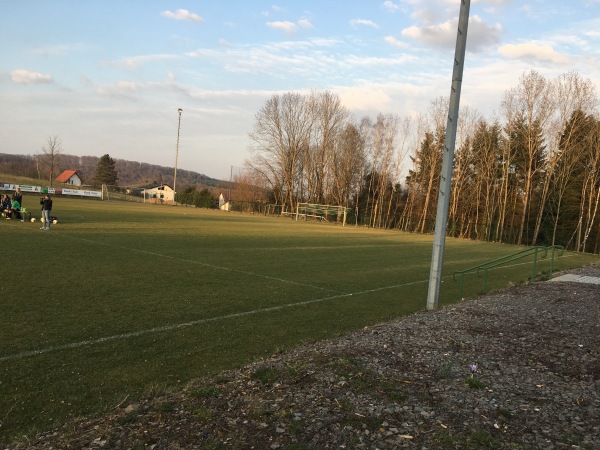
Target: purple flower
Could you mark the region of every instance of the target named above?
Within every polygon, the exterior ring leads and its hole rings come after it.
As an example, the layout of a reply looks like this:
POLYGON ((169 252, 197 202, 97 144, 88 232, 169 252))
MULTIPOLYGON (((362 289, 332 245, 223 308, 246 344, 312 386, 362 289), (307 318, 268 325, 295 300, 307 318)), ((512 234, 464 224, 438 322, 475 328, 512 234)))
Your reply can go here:
POLYGON ((477 368, 478 370, 477 364, 473 364, 469 365, 469 367, 470 370, 472 375, 475 375, 473 374, 477 373, 477 368))

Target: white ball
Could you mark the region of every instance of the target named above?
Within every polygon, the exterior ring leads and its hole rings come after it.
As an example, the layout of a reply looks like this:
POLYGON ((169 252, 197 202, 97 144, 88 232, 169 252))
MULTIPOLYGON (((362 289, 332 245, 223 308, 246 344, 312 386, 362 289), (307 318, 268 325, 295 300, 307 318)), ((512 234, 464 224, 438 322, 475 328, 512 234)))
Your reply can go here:
POLYGON ((34 222, 36 222, 36 218, 31 218, 31 220, 32 224, 34 222))
POLYGON ((52 223, 54 224, 57 224, 58 221, 55 219, 55 221, 54 219, 52 223))
POLYGON ((41 218, 40 219, 41 223, 45 223, 43 222, 45 221, 43 217, 41 218))

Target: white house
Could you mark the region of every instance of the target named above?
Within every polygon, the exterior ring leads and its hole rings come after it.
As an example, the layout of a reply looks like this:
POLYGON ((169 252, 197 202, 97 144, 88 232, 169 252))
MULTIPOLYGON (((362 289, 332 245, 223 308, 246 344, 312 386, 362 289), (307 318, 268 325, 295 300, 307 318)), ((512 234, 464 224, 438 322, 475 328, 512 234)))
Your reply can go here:
POLYGON ((75 170, 64 170, 55 180, 56 182, 76 186, 82 186, 82 181, 80 177, 75 170))
POLYGON ((174 204, 174 193, 173 189, 169 186, 164 184, 157 186, 151 187, 149 186, 142 189, 145 200, 151 203, 168 204, 174 204))
POLYGON ((219 195, 219 209, 225 211, 230 211, 230 201, 225 199, 225 198, 221 192, 219 195))

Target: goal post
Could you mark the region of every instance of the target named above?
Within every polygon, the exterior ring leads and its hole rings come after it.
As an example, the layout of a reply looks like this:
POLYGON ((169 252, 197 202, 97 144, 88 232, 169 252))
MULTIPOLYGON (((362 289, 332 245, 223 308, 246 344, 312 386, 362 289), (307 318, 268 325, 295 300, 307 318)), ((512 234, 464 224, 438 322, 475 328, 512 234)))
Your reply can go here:
POLYGON ((343 206, 337 205, 328 205, 309 203, 298 203, 296 210, 296 222, 300 219, 309 220, 329 221, 330 218, 334 217, 337 222, 341 221, 344 227, 346 223, 347 213, 349 209, 343 206))

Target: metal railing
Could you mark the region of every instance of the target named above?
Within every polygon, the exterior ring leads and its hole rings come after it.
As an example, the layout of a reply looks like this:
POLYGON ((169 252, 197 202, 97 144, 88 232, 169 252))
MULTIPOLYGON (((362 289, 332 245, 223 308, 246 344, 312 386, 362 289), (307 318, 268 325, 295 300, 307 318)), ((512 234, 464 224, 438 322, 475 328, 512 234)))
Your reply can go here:
POLYGON ((455 282, 459 273, 460 279, 459 300, 463 298, 464 278, 466 274, 473 272, 477 272, 478 277, 483 270, 484 286, 484 292, 487 292, 487 278, 488 270, 492 269, 512 261, 533 255, 531 280, 534 281, 536 277, 536 273, 538 254, 542 253, 542 258, 546 258, 551 250, 551 258, 550 263, 549 276, 552 276, 555 253, 557 249, 560 257, 564 252, 564 247, 556 245, 547 247, 541 246, 536 246, 527 248, 518 252, 495 259, 491 261, 462 270, 453 272, 453 279, 455 282))

